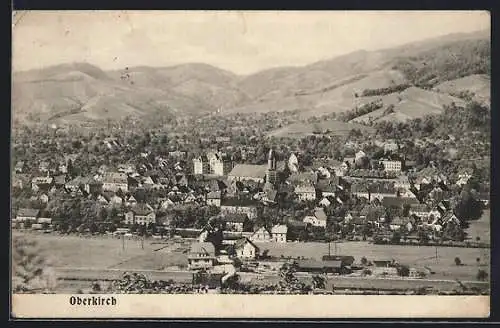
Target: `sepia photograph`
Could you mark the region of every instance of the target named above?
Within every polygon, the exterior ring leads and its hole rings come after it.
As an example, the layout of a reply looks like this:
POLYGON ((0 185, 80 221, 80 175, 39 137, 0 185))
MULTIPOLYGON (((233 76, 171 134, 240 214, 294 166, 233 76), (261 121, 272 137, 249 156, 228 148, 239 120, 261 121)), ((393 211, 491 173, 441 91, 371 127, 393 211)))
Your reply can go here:
POLYGON ((88 11, 16 11, 12 17, 11 193, 11 311, 15 317, 380 317, 395 315, 419 317, 488 317, 490 284, 491 38, 490 13, 481 11, 88 11))

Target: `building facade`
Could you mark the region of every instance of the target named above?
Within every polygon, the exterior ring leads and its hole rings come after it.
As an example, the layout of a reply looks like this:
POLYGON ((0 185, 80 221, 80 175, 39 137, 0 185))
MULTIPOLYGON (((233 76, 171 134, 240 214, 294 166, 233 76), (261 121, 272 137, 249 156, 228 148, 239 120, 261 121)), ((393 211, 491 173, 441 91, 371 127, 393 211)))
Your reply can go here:
POLYGON ((390 172, 400 172, 402 169, 402 163, 401 161, 393 160, 382 160, 381 163, 383 166, 385 171, 390 172))

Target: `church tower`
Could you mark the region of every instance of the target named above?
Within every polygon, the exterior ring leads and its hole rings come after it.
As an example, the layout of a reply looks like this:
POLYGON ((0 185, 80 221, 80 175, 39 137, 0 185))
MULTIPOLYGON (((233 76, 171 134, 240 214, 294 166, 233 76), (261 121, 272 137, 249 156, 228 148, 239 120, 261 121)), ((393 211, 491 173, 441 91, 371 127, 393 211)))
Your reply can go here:
POLYGON ((266 172, 266 183, 275 184, 277 178, 276 163, 276 155, 273 149, 270 149, 269 153, 268 154, 268 166, 266 172))

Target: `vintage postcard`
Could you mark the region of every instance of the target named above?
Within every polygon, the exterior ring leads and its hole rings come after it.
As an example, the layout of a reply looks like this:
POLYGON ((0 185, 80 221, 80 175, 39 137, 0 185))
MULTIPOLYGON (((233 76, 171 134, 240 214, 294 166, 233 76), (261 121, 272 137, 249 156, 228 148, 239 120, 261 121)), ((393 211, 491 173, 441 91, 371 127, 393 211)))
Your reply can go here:
POLYGON ((489 317, 490 306, 490 87, 491 37, 489 12, 474 11, 308 11, 18 11, 12 19, 11 286, 11 312, 14 318, 377 318, 489 317))

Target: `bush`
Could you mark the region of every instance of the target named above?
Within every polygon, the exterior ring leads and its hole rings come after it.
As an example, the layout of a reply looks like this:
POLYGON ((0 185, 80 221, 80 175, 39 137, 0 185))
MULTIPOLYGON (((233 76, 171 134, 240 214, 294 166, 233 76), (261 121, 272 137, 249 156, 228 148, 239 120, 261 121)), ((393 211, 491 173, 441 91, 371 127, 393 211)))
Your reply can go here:
POLYGON ((454 261, 457 266, 461 266, 462 264, 461 259, 459 257, 455 257, 454 261))
POLYGON ((98 282, 94 282, 92 285, 92 291, 95 292, 100 292, 102 289, 101 284, 98 282))
POLYGON ((401 265, 397 267, 397 271, 399 276, 404 277, 408 277, 410 273, 410 271, 409 267, 404 265, 401 265))
POLYGON ((487 280, 488 276, 488 273, 484 270, 480 269, 477 274, 476 278, 478 279, 476 280, 483 281, 487 280))
POLYGON ((365 266, 369 263, 368 262, 367 258, 363 256, 361 259, 361 264, 365 266))
POLYGON ((371 275, 372 273, 373 272, 369 269, 364 269, 362 272, 363 275, 371 275))

